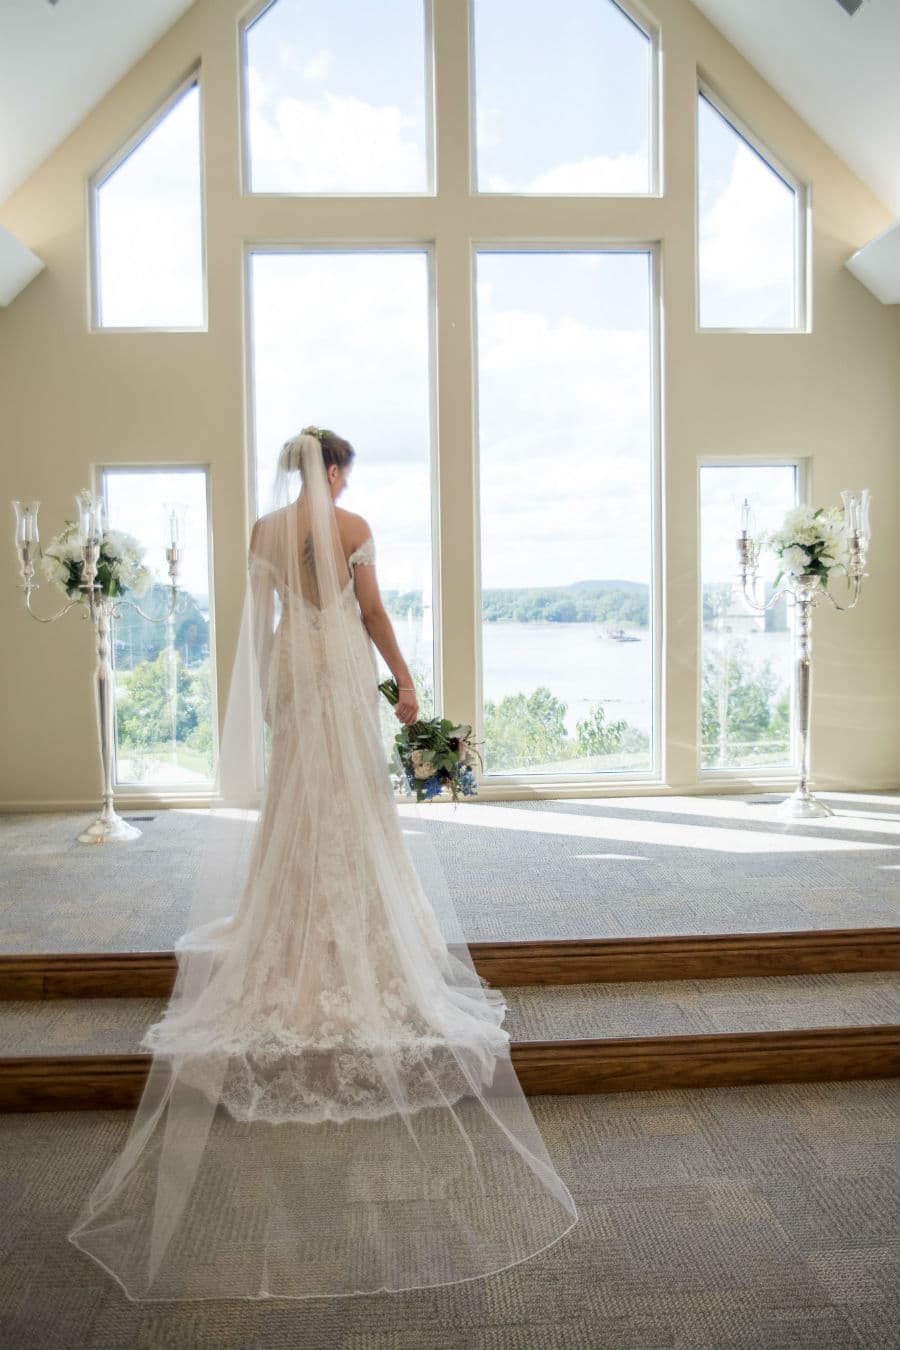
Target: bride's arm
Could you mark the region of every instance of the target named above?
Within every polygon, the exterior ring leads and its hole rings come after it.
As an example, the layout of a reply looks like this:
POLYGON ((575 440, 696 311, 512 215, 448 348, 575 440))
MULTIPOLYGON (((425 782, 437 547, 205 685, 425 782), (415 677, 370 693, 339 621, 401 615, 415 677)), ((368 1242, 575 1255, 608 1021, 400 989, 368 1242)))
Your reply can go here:
POLYGON ((354 585, 363 623, 373 642, 395 679, 400 690, 400 699, 394 710, 399 719, 406 724, 412 724, 418 718, 418 704, 410 672, 397 642, 391 621, 383 605, 375 573, 374 563, 360 563, 354 567, 354 585))

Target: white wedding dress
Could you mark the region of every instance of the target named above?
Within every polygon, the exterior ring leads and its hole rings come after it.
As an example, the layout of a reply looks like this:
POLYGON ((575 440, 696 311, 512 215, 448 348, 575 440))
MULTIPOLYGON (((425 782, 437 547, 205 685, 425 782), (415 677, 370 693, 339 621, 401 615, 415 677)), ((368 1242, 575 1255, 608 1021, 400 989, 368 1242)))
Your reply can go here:
POLYGON ((220 755, 224 804, 199 877, 190 928, 176 943, 178 975, 170 1005, 141 1043, 154 1053, 148 1081, 123 1151, 96 1184, 69 1238, 111 1272, 131 1299, 305 1297, 424 1287, 487 1275, 526 1259, 560 1238, 576 1221, 575 1205, 548 1154, 511 1064, 503 996, 487 987, 474 969, 440 870, 413 861, 395 804, 380 739, 376 664, 355 598, 356 569, 375 565, 371 538, 345 562, 317 439, 301 436, 304 494, 259 520, 251 561, 251 584, 220 755), (270 749, 258 820, 227 786, 247 779, 249 708, 256 704, 271 723, 270 749), (416 864, 431 878, 427 896, 416 864))

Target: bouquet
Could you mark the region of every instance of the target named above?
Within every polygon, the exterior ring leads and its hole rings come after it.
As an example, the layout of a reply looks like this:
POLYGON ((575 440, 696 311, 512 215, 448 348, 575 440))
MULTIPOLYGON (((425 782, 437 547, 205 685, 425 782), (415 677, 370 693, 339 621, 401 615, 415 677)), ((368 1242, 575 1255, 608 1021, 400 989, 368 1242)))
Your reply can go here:
MULTIPOLYGON (((136 596, 143 595, 151 583, 151 572, 142 564, 143 550, 134 536, 120 531, 104 530, 98 552, 95 583, 104 597, 117 598, 131 592, 136 596)), ((49 581, 72 598, 85 594, 82 588, 84 563, 79 527, 75 522, 67 521, 64 529, 51 540, 42 554, 41 566, 49 581)))
POLYGON ((776 587, 785 573, 796 576, 818 576, 826 588, 831 573, 846 572, 849 554, 847 525, 842 511, 837 508, 826 509, 801 506, 789 511, 780 528, 764 535, 763 540, 780 559, 782 566, 775 580, 776 587))
MULTIPOLYGON (((456 725, 447 719, 434 718, 420 721, 401 729, 395 738, 395 745, 410 789, 415 790, 418 801, 433 800, 447 786, 454 801, 476 795, 477 786, 473 765, 477 752, 470 740, 472 727, 464 725, 456 725)), ((387 679, 377 687, 393 707, 399 702, 399 689, 395 679, 387 679)))

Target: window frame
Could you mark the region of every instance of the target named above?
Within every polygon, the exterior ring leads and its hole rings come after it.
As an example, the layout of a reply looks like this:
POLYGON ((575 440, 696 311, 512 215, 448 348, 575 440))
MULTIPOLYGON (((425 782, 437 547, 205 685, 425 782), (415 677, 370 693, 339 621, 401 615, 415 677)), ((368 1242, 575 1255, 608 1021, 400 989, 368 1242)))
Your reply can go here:
POLYGON ((662 300, 661 247, 658 242, 634 241, 515 240, 506 238, 500 240, 474 239, 470 245, 470 281, 472 304, 474 519, 475 559, 475 624, 476 736, 480 742, 484 737, 484 688, 483 671, 481 457, 479 406, 477 260, 479 253, 646 253, 649 265, 651 442, 650 501, 651 590, 649 608, 651 644, 651 768, 639 772, 614 770, 579 773, 544 774, 521 771, 481 774, 481 786, 501 796, 495 789, 577 788, 662 785, 666 783, 667 757, 665 678, 666 621, 662 483, 663 479, 662 365, 662 300))
POLYGON ((358 190, 336 191, 256 191, 251 186, 251 157, 247 35, 250 29, 266 12, 278 4, 280 0, 259 0, 241 14, 237 23, 238 103, 239 188, 242 198, 332 201, 352 201, 356 199, 422 200, 437 197, 437 176, 436 57, 433 0, 419 0, 423 7, 423 58, 426 172, 425 187, 420 192, 386 191, 363 192, 358 190))
POLYGON ((608 200, 622 199, 642 201, 663 196, 662 171, 664 130, 662 114, 662 50, 659 22, 635 0, 607 0, 649 41, 648 142, 649 181, 646 192, 570 192, 548 193, 504 192, 478 189, 477 104, 475 10, 478 0, 467 0, 468 36, 467 60, 469 137, 468 152, 468 183, 470 197, 505 201, 608 200))
MULTIPOLYGON (((695 692, 696 764, 697 782, 725 787, 734 785, 777 784, 795 779, 799 768, 799 745, 793 704, 794 692, 794 672, 792 667, 791 692, 791 738, 790 761, 787 765, 761 765, 749 768, 736 765, 717 768, 702 766, 703 633, 702 512, 701 478, 703 468, 740 468, 793 467, 795 471, 795 490, 794 503, 797 507, 810 500, 812 468, 810 457, 802 454, 723 455, 701 454, 696 459, 695 488, 697 506, 696 553, 697 663, 695 692)), ((735 586, 739 585, 736 542, 739 534, 739 521, 735 520, 735 586)))
POLYGON ((693 255, 694 265, 694 331, 698 334, 738 334, 768 336, 796 336, 812 333, 811 295, 811 256, 812 250, 811 189, 749 126, 732 108, 730 104, 698 68, 694 113, 693 255), (700 325, 700 225, 699 196, 700 162, 698 105, 702 97, 725 121, 732 129, 795 194, 793 241, 795 288, 794 294, 795 322, 794 326, 774 328, 700 325))
MULTIPOLYGON (((113 787, 120 796, 151 799, 164 798, 207 802, 215 795, 219 761, 220 740, 219 733, 218 665, 213 523, 212 512, 212 465, 208 462, 164 460, 105 461, 93 465, 92 474, 95 490, 107 507, 107 474, 203 472, 205 482, 206 536, 208 567, 210 694, 210 713, 212 740, 212 768, 209 779, 198 784, 168 783, 147 784, 121 780, 118 774, 119 761, 115 693, 113 689, 113 787)), ((110 660, 115 675, 115 652, 114 641, 111 645, 110 660)))
MULTIPOLYGON (((245 406, 244 444, 248 447, 245 456, 245 500, 247 504, 246 536, 249 541, 250 531, 259 511, 259 494, 257 477, 256 408, 252 335, 254 323, 252 269, 254 255, 338 254, 354 256, 361 254, 416 254, 425 256, 427 285, 426 290, 429 394, 428 407, 430 498, 430 557, 432 596, 432 629, 433 695, 435 716, 443 706, 443 609, 440 565, 441 555, 440 465, 438 443, 438 408, 437 261, 435 240, 384 241, 372 239, 334 242, 299 239, 294 242, 244 241, 242 263, 245 406)), ((258 792, 264 784, 265 766, 260 754, 255 763, 255 787, 258 792)), ((262 746, 264 733, 261 718, 257 718, 258 725, 250 728, 254 745, 262 746)))
POLYGON ((201 63, 197 62, 123 143, 86 179, 85 236, 87 255, 87 327, 91 334, 161 333, 205 333, 209 331, 209 292, 208 269, 205 124, 205 103, 201 63), (198 91, 199 130, 200 261, 203 313, 201 325, 105 325, 100 322, 101 296, 99 247, 100 243, 98 201, 99 191, 118 169, 167 117, 173 108, 195 85, 198 91))

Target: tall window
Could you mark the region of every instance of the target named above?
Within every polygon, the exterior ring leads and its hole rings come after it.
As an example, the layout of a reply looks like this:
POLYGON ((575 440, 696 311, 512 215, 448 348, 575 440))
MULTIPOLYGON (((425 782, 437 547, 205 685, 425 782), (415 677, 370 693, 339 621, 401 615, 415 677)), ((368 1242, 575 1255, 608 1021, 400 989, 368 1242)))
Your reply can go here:
POLYGON ((482 677, 485 760, 488 773, 642 773, 652 769, 654 732, 654 457, 652 256, 646 252, 493 252, 485 250, 477 258, 477 323, 482 595, 482 677))
MULTIPOLYGON (((789 610, 783 598, 764 615, 754 614, 744 602, 736 579, 737 557, 735 542, 740 529, 741 505, 747 498, 755 517, 755 533, 776 528, 797 500, 797 465, 701 465, 700 473, 702 625, 701 636, 701 770, 731 770, 792 764, 792 639, 789 610)), ((763 548, 759 562, 766 598, 771 597, 779 561, 763 548)))
MULTIPOLYGON (((432 593, 431 350, 431 309, 428 253, 423 250, 347 252, 252 251, 249 262, 255 461, 258 502, 264 505, 281 445, 308 423, 332 428, 350 440, 357 452, 347 489, 339 504, 368 518, 375 538, 379 584, 425 709, 433 707, 435 676, 432 593)), ((386 745, 398 727, 384 703, 386 745)))
POLYGON ((206 327, 203 245, 203 221, 199 84, 195 81, 168 106, 146 133, 95 182, 93 191, 94 323, 101 328, 130 328, 193 329, 206 327))
POLYGON ((174 510, 183 522, 184 548, 179 579, 183 592, 172 615, 159 623, 148 622, 126 605, 112 627, 116 720, 116 780, 121 785, 188 790, 210 784, 213 777, 216 727, 210 615, 211 582, 207 500, 207 471, 202 468, 109 468, 102 470, 102 485, 110 528, 132 534, 144 550, 144 563, 153 574, 151 589, 137 601, 150 617, 166 614, 169 591, 165 549, 170 537, 170 519, 174 510))
POLYGON ((473 0, 477 186, 479 192, 545 194, 644 194, 653 190, 652 110, 654 41, 612 0, 567 0, 563 9, 539 0, 473 0))
POLYGON ((244 81, 245 137, 248 189, 257 193, 379 194, 431 192, 430 88, 426 58, 426 0, 274 0, 244 31, 244 81))
POLYGON ((699 93, 697 107, 698 314, 700 327, 754 330, 786 330, 798 328, 803 322, 801 301, 803 238, 800 192, 737 129, 727 116, 704 93, 699 93))

